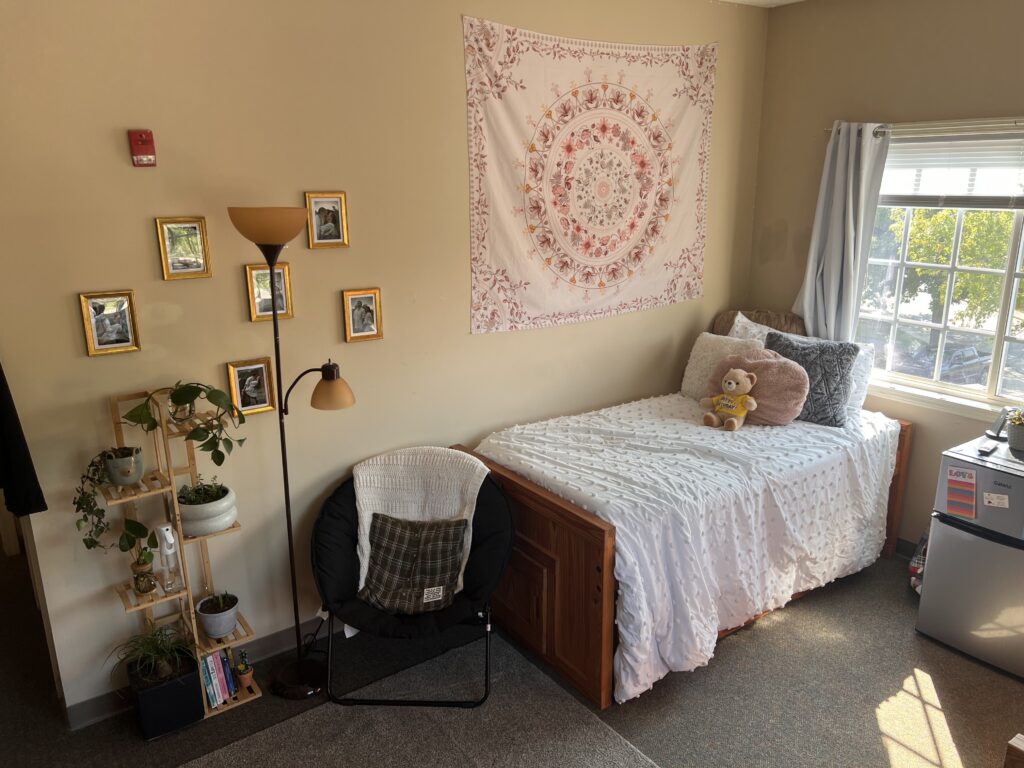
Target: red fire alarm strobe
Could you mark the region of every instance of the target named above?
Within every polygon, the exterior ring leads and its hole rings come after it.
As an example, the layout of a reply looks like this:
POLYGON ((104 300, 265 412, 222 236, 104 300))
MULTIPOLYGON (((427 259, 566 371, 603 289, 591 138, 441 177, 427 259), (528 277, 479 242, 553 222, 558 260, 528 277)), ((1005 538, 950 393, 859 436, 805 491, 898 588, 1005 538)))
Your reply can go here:
POLYGON ((157 165, 156 160, 154 136, 152 131, 147 129, 127 130, 127 132, 133 165, 137 167, 149 167, 157 165))

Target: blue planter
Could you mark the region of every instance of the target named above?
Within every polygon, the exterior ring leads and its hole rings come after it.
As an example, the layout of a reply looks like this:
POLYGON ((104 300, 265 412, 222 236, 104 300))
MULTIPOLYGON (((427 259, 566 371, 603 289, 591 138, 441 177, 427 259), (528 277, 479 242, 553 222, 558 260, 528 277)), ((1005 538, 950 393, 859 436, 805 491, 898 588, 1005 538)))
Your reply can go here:
POLYGON ((203 719, 204 711, 198 666, 193 658, 183 658, 183 675, 153 685, 142 682, 130 667, 128 671, 130 686, 140 727, 145 740, 153 739, 203 719))

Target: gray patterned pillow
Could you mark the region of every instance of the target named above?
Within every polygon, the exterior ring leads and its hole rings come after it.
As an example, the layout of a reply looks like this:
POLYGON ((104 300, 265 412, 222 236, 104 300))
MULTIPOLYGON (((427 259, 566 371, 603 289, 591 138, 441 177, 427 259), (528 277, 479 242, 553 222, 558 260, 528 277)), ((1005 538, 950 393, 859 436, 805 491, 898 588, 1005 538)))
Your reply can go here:
POLYGON ((842 427, 845 423, 847 404, 853 382, 851 372, 859 351, 858 345, 850 343, 798 337, 773 331, 767 335, 765 347, 778 353, 800 364, 807 373, 810 385, 808 395, 798 419, 828 426, 842 427))

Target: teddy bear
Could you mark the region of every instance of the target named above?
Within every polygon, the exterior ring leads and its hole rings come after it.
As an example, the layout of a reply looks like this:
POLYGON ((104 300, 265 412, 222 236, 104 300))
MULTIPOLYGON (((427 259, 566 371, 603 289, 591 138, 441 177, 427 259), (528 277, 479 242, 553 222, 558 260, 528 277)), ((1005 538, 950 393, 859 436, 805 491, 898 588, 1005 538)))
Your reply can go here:
POLYGON ((704 414, 703 421, 704 425, 712 427, 724 426, 726 431, 737 431, 744 422, 747 413, 757 408, 757 402, 748 394, 757 382, 757 376, 742 369, 730 369, 724 376, 721 383, 722 393, 715 396, 701 399, 700 407, 713 409, 704 414))

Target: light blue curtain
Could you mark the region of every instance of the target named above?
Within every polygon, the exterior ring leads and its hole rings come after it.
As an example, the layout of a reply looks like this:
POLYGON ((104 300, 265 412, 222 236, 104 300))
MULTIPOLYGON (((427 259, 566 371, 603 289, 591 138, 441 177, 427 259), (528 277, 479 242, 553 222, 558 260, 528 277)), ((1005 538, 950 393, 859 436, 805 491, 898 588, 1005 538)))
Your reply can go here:
POLYGON ((804 281, 792 310, 804 318, 808 334, 826 339, 849 341, 854 338, 859 298, 858 284, 866 266, 880 187, 890 140, 888 130, 874 131, 882 125, 875 123, 850 123, 836 120, 833 126, 824 164, 804 281))

